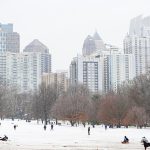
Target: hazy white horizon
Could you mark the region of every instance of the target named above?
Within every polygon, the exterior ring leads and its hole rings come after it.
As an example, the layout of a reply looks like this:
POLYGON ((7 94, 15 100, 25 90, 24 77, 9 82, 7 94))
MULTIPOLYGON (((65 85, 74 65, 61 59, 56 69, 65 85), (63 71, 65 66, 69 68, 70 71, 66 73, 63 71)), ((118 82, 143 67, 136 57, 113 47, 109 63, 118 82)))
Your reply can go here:
POLYGON ((93 34, 97 30, 102 39, 107 43, 115 45, 119 47, 123 47, 123 39, 129 29, 129 24, 131 19, 141 14, 146 15, 150 15, 150 0, 0 0, 0 23, 14 23, 14 31, 20 33, 21 45, 21 50, 34 39, 38 39, 49 48, 50 52, 52 56, 52 71, 68 69, 71 61, 78 53, 82 54, 82 46, 84 40, 88 34, 93 34))

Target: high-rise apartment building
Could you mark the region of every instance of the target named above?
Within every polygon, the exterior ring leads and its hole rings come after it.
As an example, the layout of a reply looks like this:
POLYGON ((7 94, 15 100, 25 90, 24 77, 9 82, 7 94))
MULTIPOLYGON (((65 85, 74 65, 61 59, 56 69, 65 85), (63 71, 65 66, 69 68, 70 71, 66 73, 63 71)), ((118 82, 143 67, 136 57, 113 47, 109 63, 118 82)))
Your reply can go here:
POLYGON ((26 48, 23 53, 19 53, 19 52, 16 47, 17 52, 16 50, 15 52, 15 46, 17 45, 15 42, 13 30, 13 26, 11 24, 7 25, 3 25, 1 26, 2 30, 2 33, 0 30, 0 35, 5 37, 1 37, 0 40, 2 40, 1 45, 2 43, 2 51, 0 51, 0 81, 9 86, 15 86, 19 93, 20 92, 25 92, 34 91, 38 89, 38 87, 41 83, 41 77, 43 73, 50 72, 51 70, 51 56, 46 46, 45 46, 37 40, 33 42, 28 46, 26 48), (9 46, 10 50, 8 48, 9 46))
POLYGON ((144 74, 150 71, 150 16, 148 17, 143 18, 142 16, 139 16, 131 20, 129 34, 125 37, 124 42, 124 53, 127 54, 133 54, 135 57, 135 62, 136 76, 138 76, 142 74, 144 74))
POLYGON ((80 84, 80 83, 87 87, 93 92, 99 92, 106 93, 110 91, 115 91, 116 93, 119 87, 124 81, 128 81, 132 80, 135 76, 135 66, 134 55, 129 54, 123 55, 125 54, 102 54, 100 55, 91 56, 85 57, 83 56, 79 56, 73 59, 70 66, 70 79, 71 83, 69 84, 80 84))
POLYGON ((9 86, 15 86, 19 93, 20 92, 25 92, 34 91, 38 89, 38 87, 41 83, 41 76, 45 73, 50 73, 51 71, 51 56, 47 47, 38 40, 35 40, 25 47, 24 52, 20 53, 20 37, 18 33, 13 31, 13 24, 0 24, 0 82, 9 86))
POLYGON ((13 32, 13 24, 0 24, 0 52, 9 52, 18 53, 20 50, 20 37, 18 33, 17 32, 13 32))
POLYGON ((41 82, 41 74, 42 76, 41 69, 41 53, 14 53, 7 52, 3 53, 0 53, 0 68, 2 69, 0 72, 0 76, 2 80, 6 85, 11 86, 15 86, 19 93, 20 92, 26 92, 33 91, 37 90, 39 85, 41 82))
POLYGON ((124 81, 128 81, 132 80, 135 76, 135 66, 134 55, 130 54, 110 54, 108 55, 104 55, 100 56, 100 58, 103 63, 102 62, 103 72, 103 91, 106 93, 110 91, 115 91, 116 93, 119 87, 124 81))
POLYGON ((124 53, 127 54, 133 54, 135 57, 135 62, 136 76, 138 76, 142 74, 144 74, 150 71, 150 37, 141 37, 134 35, 133 36, 129 35, 125 37, 124 42, 124 53))
POLYGON ((135 76, 135 56, 132 54, 124 54, 123 50, 122 50, 117 47, 110 44, 104 44, 103 40, 102 40, 97 32, 92 36, 89 36, 85 39, 82 50, 83 56, 79 56, 79 55, 72 60, 70 67, 70 84, 82 84, 87 87, 88 87, 90 91, 95 92, 99 92, 106 93, 110 91, 115 91, 116 93, 119 87, 123 82, 132 80, 135 76))
POLYGON ((100 60, 97 58, 92 57, 76 56, 72 61, 70 67, 70 84, 73 85, 82 84, 87 87, 92 92, 97 92, 102 91, 102 73, 100 65, 100 60))
POLYGON ((34 39, 36 40, 33 40, 30 44, 25 47, 24 52, 28 52, 41 53, 41 71, 44 73, 50 73, 51 71, 51 56, 49 52, 49 50, 44 44, 39 41, 40 40, 34 39))

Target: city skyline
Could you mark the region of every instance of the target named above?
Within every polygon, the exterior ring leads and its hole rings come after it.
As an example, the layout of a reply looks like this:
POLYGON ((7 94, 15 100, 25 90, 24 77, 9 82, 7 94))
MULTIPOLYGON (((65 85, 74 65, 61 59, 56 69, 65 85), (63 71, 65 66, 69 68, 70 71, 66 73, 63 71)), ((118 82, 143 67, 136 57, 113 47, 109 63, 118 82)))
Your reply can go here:
POLYGON ((123 40, 127 32, 129 32, 129 24, 131 19, 141 14, 149 15, 149 7, 150 2, 147 0, 132 1, 132 2, 128 0, 123 2, 116 0, 112 2, 108 0, 104 1, 93 0, 73 1, 65 0, 61 1, 45 0, 44 1, 38 0, 39 1, 32 0, 28 1, 22 0, 23 1, 15 0, 12 1, 8 0, 1 0, 0 11, 0 23, 14 23, 14 31, 19 33, 21 41, 20 44, 22 52, 26 45, 35 39, 38 39, 48 47, 52 56, 52 71, 63 69, 68 69, 70 63, 72 59, 77 53, 82 54, 82 49, 83 43, 88 34, 93 34, 96 29, 104 41, 104 42, 118 46, 123 48, 123 40), (64 59, 61 54, 67 54, 67 57, 64 59))

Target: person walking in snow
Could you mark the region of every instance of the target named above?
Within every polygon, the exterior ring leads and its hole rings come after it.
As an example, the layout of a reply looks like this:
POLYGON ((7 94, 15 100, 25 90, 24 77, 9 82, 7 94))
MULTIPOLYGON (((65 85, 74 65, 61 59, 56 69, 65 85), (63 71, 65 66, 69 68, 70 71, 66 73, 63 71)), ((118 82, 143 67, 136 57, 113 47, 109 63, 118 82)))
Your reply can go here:
POLYGON ((107 125, 105 125, 105 130, 107 130, 107 125))
POLYGON ((53 130, 53 122, 51 125, 51 130, 53 130))
POLYGON ((146 141, 144 142, 148 143, 148 141, 146 137, 142 137, 141 143, 142 142, 146 141))
POLYGON ((150 147, 150 143, 148 141, 144 136, 141 141, 143 143, 145 150, 148 148, 146 147, 150 147))
POLYGON ((46 125, 44 125, 44 130, 46 130, 46 125))
POLYGON ((90 135, 90 127, 88 127, 88 135, 90 135))
POLYGON ((17 125, 14 125, 14 130, 16 130, 17 125))

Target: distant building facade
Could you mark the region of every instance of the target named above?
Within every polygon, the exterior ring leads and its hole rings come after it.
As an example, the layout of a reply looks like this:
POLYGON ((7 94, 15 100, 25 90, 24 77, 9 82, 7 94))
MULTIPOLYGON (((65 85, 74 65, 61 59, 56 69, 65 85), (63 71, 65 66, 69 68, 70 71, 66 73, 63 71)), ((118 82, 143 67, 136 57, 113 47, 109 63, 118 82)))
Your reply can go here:
POLYGON ((144 74, 150 71, 150 37, 140 37, 135 35, 131 36, 129 35, 125 37, 124 42, 124 53, 127 54, 133 54, 135 57, 135 62, 136 76, 138 76, 142 74, 144 74))
POLYGON ((40 40, 34 39, 36 40, 33 40, 30 44, 25 47, 24 52, 29 52, 27 53, 32 52, 37 53, 41 53, 41 69, 43 73, 50 73, 51 71, 51 56, 49 52, 49 50, 44 44, 39 41, 40 40))
POLYGON ((106 55, 99 58, 103 60, 103 66, 102 64, 103 70, 103 89, 104 93, 106 93, 110 91, 114 91, 117 92, 120 86, 124 81, 128 81, 132 80, 135 76, 135 63, 134 59, 135 59, 134 55, 126 54, 113 54, 109 55, 106 55))
POLYGON ((73 85, 82 84, 88 88, 91 92, 97 92, 102 91, 102 73, 100 65, 100 60, 98 58, 90 57, 80 56, 76 56, 72 61, 70 65, 70 84, 73 85))
POLYGON ((13 32, 13 24, 0 24, 0 52, 8 52, 19 53, 20 49, 20 37, 18 33, 17 32, 13 32))
POLYGON ((0 24, 0 82, 1 82, 5 85, 10 86, 14 86, 18 91, 18 93, 33 91, 36 91, 41 83, 41 76, 45 73, 50 73, 51 71, 51 56, 47 47, 38 40, 35 40, 28 45, 24 50, 24 52, 20 53, 20 38, 18 33, 14 32, 13 31, 13 24, 0 24))
POLYGON ((134 35, 141 37, 145 37, 150 36, 150 16, 144 17, 141 15, 139 16, 138 16, 132 19, 130 22, 129 35, 133 36, 134 35))
POLYGON ((69 86, 69 82, 68 75, 67 71, 58 71, 60 72, 52 73, 46 73, 42 75, 42 82, 44 82, 48 87, 48 85, 56 87, 54 88, 57 89, 58 94, 62 94, 62 93, 67 91, 69 86))
POLYGON ((36 91, 37 90, 39 85, 41 82, 41 77, 42 73, 41 68, 41 63, 40 59, 41 57, 41 53, 13 53, 8 52, 4 53, 0 53, 0 67, 1 69, 0 76, 2 80, 5 84, 9 86, 15 86, 19 93, 32 91, 36 91))
POLYGON ((130 53, 126 53, 125 55, 123 50, 117 47, 110 44, 104 44, 104 43, 97 32, 92 36, 88 36, 86 40, 83 47, 85 48, 82 56, 78 56, 72 59, 70 66, 70 83, 71 85, 78 84, 82 84, 87 87, 88 87, 90 91, 94 92, 107 93, 111 91, 113 91, 117 92, 120 86, 124 82, 132 80, 136 75, 135 68, 135 58, 134 54, 130 53), (92 44, 92 46, 91 47, 88 45, 92 44), (87 51, 90 50, 92 51, 87 51))
POLYGON ((73 59, 70 65, 70 84, 73 85, 82 84, 87 87, 88 87, 90 91, 95 92, 106 93, 110 91, 115 91, 116 93, 119 87, 124 81, 128 81, 134 79, 135 75, 134 55, 129 54, 123 55, 125 54, 97 54, 99 55, 84 57, 86 56, 78 56, 73 59))
POLYGON ((105 50, 106 48, 104 43, 103 42, 103 41, 97 32, 95 32, 95 34, 93 36, 89 35, 87 37, 84 41, 82 51, 83 56, 87 56, 92 54, 93 52, 105 50))
POLYGON ((138 76, 142 74, 144 74, 150 71, 150 16, 146 17, 142 17, 142 15, 136 17, 131 20, 130 25, 129 33, 124 39, 124 53, 127 54, 133 54, 135 57, 135 62, 136 76, 138 76))

